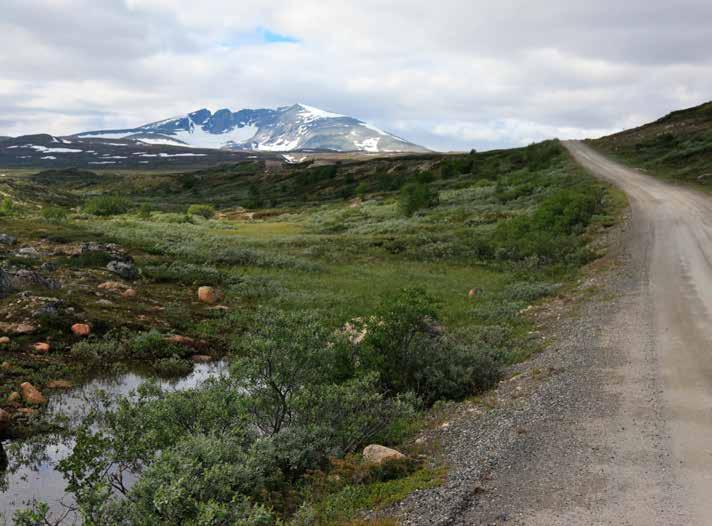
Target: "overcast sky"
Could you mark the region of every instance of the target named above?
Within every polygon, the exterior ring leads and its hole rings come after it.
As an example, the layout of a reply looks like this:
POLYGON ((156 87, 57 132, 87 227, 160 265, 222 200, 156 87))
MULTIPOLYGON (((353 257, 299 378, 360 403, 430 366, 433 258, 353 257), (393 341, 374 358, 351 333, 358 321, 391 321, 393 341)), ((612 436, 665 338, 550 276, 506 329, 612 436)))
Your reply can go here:
POLYGON ((497 0, 298 0, 0 0, 0 136, 47 132, 59 135, 94 129, 134 126, 200 109, 276 107, 298 102, 361 118, 420 144, 440 150, 515 146, 550 137, 572 138, 595 136, 646 122, 673 110, 712 100, 712 1, 690 0, 497 0))

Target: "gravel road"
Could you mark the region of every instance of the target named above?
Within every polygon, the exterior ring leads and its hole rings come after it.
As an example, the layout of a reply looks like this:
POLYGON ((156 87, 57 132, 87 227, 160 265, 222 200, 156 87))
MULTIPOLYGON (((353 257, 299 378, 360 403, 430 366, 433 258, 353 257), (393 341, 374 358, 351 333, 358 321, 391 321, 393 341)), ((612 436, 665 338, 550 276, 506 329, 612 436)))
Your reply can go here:
POLYGON ((712 525, 712 249, 712 199, 693 190, 669 184, 616 164, 580 142, 564 144, 576 160, 590 172, 619 186, 629 197, 632 212, 625 225, 611 235, 611 253, 587 282, 581 283, 573 297, 560 299, 541 313, 541 321, 556 333, 555 344, 513 372, 520 374, 498 386, 492 409, 481 414, 479 408, 464 406, 445 428, 432 431, 430 438, 439 441, 450 469, 447 481, 439 488, 415 493, 392 511, 407 525, 525 524, 530 525, 712 525))

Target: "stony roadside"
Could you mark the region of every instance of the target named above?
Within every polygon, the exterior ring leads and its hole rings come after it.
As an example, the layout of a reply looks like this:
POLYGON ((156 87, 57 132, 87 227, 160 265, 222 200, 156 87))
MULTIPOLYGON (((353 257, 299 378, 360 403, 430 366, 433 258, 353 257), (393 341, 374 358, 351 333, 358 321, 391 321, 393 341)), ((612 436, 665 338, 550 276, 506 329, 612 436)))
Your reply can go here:
MULTIPOLYGON (((608 255, 592 264, 574 290, 530 312, 549 342, 545 350, 526 362, 512 367, 496 390, 481 399, 461 404, 439 425, 419 438, 419 442, 435 443, 441 454, 440 461, 449 467, 446 482, 438 488, 417 492, 385 512, 406 525, 590 524, 597 508, 611 504, 604 468, 616 455, 605 441, 589 440, 591 430, 617 410, 616 392, 608 387, 612 369, 625 365, 626 358, 619 350, 606 344, 606 330, 621 308, 622 298, 634 293, 640 281, 641 266, 625 249, 631 219, 627 218, 622 224, 609 230, 602 242, 608 246, 608 255)), ((664 440, 664 433, 653 421, 646 433, 651 441, 664 440)), ((655 397, 656 385, 649 385, 650 397, 655 397)))

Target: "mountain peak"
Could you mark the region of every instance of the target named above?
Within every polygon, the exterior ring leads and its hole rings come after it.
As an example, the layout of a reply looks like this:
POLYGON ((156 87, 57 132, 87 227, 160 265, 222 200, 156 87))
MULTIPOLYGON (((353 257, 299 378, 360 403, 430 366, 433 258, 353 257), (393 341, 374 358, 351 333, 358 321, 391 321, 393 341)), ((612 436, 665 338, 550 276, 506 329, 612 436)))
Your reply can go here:
POLYGON ((428 150, 352 117, 328 111, 309 105, 300 103, 275 109, 245 109, 235 112, 224 107, 213 113, 205 108, 190 113, 185 116, 159 121, 132 129, 91 131, 80 133, 77 137, 102 137, 108 139, 129 139, 152 144, 170 144, 203 148, 220 148, 245 151, 273 151, 288 152, 298 150, 360 151, 373 152, 424 152, 428 150))

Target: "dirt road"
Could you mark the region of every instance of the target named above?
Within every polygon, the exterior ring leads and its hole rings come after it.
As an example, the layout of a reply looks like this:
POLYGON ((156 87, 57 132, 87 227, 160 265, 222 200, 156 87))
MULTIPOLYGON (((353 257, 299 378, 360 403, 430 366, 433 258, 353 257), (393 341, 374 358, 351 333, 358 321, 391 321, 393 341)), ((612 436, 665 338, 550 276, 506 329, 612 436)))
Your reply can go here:
POLYGON ((514 524, 547 526, 592 525, 712 525, 712 198, 624 168, 576 141, 565 145, 577 161, 595 175, 623 188, 631 202, 631 218, 613 237, 610 261, 614 268, 580 287, 598 290, 594 298, 571 305, 563 302, 554 314, 558 343, 520 367, 520 375, 498 386, 496 409, 480 416, 464 412, 437 436, 451 469, 443 487, 419 492, 402 503, 398 511, 404 525, 441 525, 514 524), (541 371, 551 371, 542 382, 541 371))
MULTIPOLYGON (((658 368, 654 372, 660 389, 661 415, 668 440, 663 454, 668 457, 673 481, 679 490, 676 503, 686 516, 683 524, 712 524, 712 199, 695 191, 671 185, 616 164, 581 143, 571 142, 565 145, 580 164, 597 176, 613 182, 626 192, 631 203, 633 232, 629 248, 642 264, 639 301, 648 305, 639 312, 643 317, 637 323, 631 318, 629 331, 652 331, 638 336, 644 340, 651 337, 651 351, 658 368)), ((628 345, 625 340, 629 335, 620 334, 622 350, 634 358, 639 350, 630 346, 638 344, 636 336, 628 345)), ((646 400, 636 400, 627 416, 634 420, 639 414, 636 409, 646 410, 646 400)), ((621 475, 620 466, 611 473, 612 478, 621 475)), ((639 480, 637 485, 645 487, 645 480, 639 480)), ((620 332, 624 327, 611 327, 620 332)))

